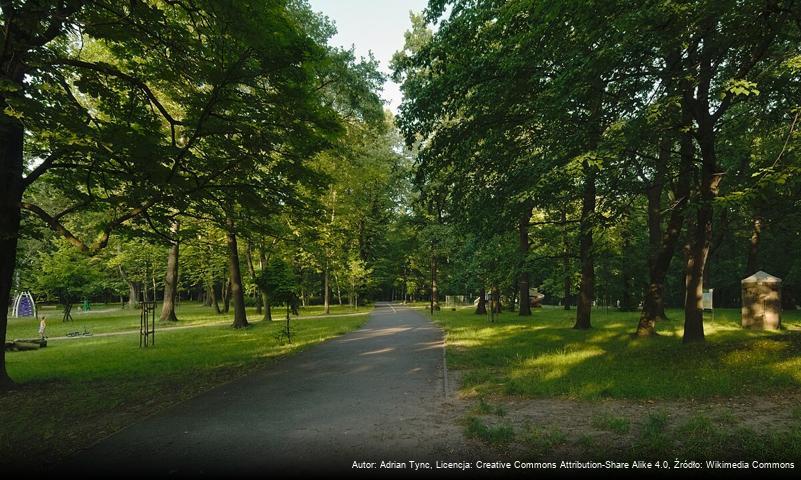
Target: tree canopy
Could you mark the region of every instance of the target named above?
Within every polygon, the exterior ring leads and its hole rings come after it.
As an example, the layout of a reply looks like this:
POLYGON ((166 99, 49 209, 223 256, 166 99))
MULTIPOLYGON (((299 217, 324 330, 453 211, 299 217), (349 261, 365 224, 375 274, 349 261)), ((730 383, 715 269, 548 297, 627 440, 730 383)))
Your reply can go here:
MULTIPOLYGON (((798 150, 801 107, 801 5, 791 0, 593 1, 430 0, 425 11, 411 14, 411 26, 390 65, 405 98, 396 116, 385 109, 378 92, 386 79, 375 58, 328 45, 336 26, 302 0, 131 0, 0 1, 0 20, 5 30, 0 57, 0 296, 0 330, 5 335, 12 292, 30 284, 40 299, 58 299, 68 306, 80 295, 134 307, 141 301, 161 301, 161 321, 180 322, 179 301, 201 301, 216 314, 233 313, 232 328, 249 327, 248 306, 269 321, 273 306, 322 304, 326 315, 334 304, 358 306, 374 300, 426 301, 433 315, 444 295, 476 299, 476 313, 508 308, 528 317, 541 293, 546 303, 575 310, 574 329, 591 329, 593 308, 602 305, 641 313, 631 332, 640 338, 655 335, 657 322, 669 321, 667 306, 684 309, 684 342, 704 341, 703 294, 714 287, 716 305, 738 306, 741 278, 763 268, 784 279, 782 299, 791 308, 801 299, 801 261, 785 253, 801 248, 798 150)), ((0 356, 0 384, 11 384, 0 356)))

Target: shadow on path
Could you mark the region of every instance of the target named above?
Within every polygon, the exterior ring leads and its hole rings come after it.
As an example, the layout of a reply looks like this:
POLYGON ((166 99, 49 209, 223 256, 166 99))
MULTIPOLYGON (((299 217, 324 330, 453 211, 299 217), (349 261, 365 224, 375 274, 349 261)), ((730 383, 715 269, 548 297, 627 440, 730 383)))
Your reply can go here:
POLYGON ((389 460, 397 461, 446 459, 460 440, 462 432, 452 423, 445 399, 442 331, 418 313, 400 306, 378 304, 364 328, 306 350, 269 368, 214 389, 136 424, 79 453, 56 471, 96 475, 112 474, 130 476, 153 475, 189 476, 227 474, 243 475, 286 474, 350 471, 354 461, 389 460))

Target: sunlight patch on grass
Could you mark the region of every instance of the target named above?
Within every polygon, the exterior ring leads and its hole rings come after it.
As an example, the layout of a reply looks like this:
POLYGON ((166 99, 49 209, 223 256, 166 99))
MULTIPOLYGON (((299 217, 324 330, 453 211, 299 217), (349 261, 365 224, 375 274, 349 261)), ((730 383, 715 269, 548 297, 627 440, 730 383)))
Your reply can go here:
MULTIPOLYGON (((359 327, 367 321, 367 308, 362 315, 311 319, 307 318, 293 319, 293 344, 279 342, 277 335, 284 323, 258 321, 243 329, 233 329, 230 325, 220 324, 197 328, 166 330, 157 325, 156 344, 152 348, 140 349, 138 335, 99 336, 50 341, 48 347, 34 351, 6 353, 8 372, 20 386, 18 390, 0 397, 0 444, 2 455, 22 461, 40 462, 61 457, 148 414, 265 366, 276 359, 359 327)), ((107 331, 121 331, 139 320, 136 311, 127 310, 93 314, 92 324, 107 331)), ((184 305, 180 325, 225 320, 224 316, 209 315, 206 307, 184 305)), ((16 322, 16 329, 28 328, 27 324, 16 322)), ((74 324, 60 327, 73 328, 74 324)))
POLYGON ((512 379, 528 376, 536 372, 540 373, 539 377, 543 380, 555 380, 563 377, 568 374, 571 368, 580 363, 601 355, 605 353, 603 349, 590 347, 580 350, 571 350, 567 347, 561 349, 531 358, 525 360, 522 364, 512 370, 510 375, 512 379))
MULTIPOLYGON (((739 309, 717 309, 713 320, 710 314, 705 317, 706 343, 685 345, 681 342, 683 313, 677 309, 668 311, 671 320, 657 324, 659 336, 652 338, 632 338, 640 312, 593 312, 593 329, 585 331, 571 329, 575 313, 552 308, 537 309, 531 317, 521 317, 513 312, 505 312, 497 317, 496 323, 488 324, 485 318, 467 311, 442 311, 434 320, 446 330, 448 367, 463 372, 464 392, 483 394, 496 393, 529 396, 558 396, 574 398, 706 398, 723 395, 775 393, 784 389, 801 387, 801 331, 790 329, 777 332, 745 330, 739 326, 739 309)), ((801 311, 789 311, 784 314, 786 323, 791 324, 801 319, 801 311)))

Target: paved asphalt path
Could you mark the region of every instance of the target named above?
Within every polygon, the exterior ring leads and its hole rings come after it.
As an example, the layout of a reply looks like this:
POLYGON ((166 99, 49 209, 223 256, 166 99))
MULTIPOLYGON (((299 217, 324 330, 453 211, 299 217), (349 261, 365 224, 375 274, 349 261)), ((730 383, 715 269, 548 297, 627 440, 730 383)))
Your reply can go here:
POLYGON ((442 331, 419 313, 397 305, 379 304, 363 328, 310 348, 263 370, 209 391, 125 429, 77 455, 57 470, 93 475, 156 476, 241 475, 265 476, 272 473, 289 474, 351 472, 353 462, 384 460, 397 461, 446 459, 452 451, 455 427, 445 420, 448 408, 445 399, 447 376, 444 364, 442 331))

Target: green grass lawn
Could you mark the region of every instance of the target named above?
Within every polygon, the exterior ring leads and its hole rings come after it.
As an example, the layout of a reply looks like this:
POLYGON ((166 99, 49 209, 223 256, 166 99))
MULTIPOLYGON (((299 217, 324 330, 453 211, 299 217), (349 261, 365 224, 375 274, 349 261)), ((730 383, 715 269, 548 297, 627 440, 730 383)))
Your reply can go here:
POLYGON ((682 345, 683 311, 668 311, 671 320, 658 325, 658 338, 632 338, 640 313, 593 310, 593 329, 586 331, 573 330, 575 311, 547 308, 534 310, 532 317, 520 317, 514 312, 504 312, 491 324, 486 316, 475 315, 472 308, 436 311, 433 319, 445 329, 448 367, 460 374, 462 395, 473 406, 462 419, 465 436, 479 441, 494 454, 512 459, 555 460, 566 459, 671 460, 735 459, 773 461, 801 460, 801 325, 801 311, 783 312, 784 331, 744 331, 739 325, 740 309, 719 309, 705 319, 706 343, 682 345))
MULTIPOLYGON (((73 321, 62 322, 62 308, 58 306, 45 306, 39 308, 38 313, 47 317, 47 337, 58 337, 74 331, 82 332, 87 331, 94 334, 123 331, 139 331, 139 310, 121 309, 119 303, 105 305, 96 303, 89 312, 80 312, 77 305, 72 308, 73 321)), ((215 314, 211 308, 194 303, 182 303, 176 307, 176 313, 179 319, 178 323, 165 323, 158 326, 162 328, 206 324, 218 324, 232 323, 230 316, 223 314, 215 314)), ((9 318, 7 339, 12 340, 18 338, 38 338, 39 322, 31 317, 25 318, 9 318)), ((348 314, 370 312, 371 307, 359 307, 358 311, 347 305, 330 305, 330 315, 348 314)), ((322 304, 299 308, 300 317, 324 315, 324 310, 322 304)), ((248 318, 251 322, 261 320, 263 314, 257 314, 254 307, 247 308, 248 318)), ((283 306, 272 308, 273 320, 278 320, 286 314, 283 306)), ((155 313, 157 320, 160 313, 160 303, 155 313)))
POLYGON ((436 312, 434 318, 447 333, 447 357, 449 368, 463 371, 463 392, 470 394, 500 394, 539 397, 555 396, 575 399, 610 398, 653 399, 696 398, 771 393, 794 390, 801 386, 801 311, 788 311, 783 314, 784 330, 779 332, 745 330, 740 327, 740 309, 717 309, 714 320, 708 314, 705 320, 706 343, 682 345, 683 315, 679 310, 668 311, 670 321, 658 325, 658 338, 631 338, 640 313, 598 309, 593 312, 593 328, 588 331, 573 330, 575 312, 548 307, 534 310, 532 317, 520 317, 514 312, 503 312, 493 324, 484 316, 474 315, 472 308, 436 312))
MULTIPOLYGON (((7 352, 6 357, 9 374, 20 385, 20 389, 0 395, 0 464, 35 465, 56 460, 152 413, 271 363, 280 357, 357 328, 366 321, 370 308, 360 308, 361 316, 345 315, 326 318, 293 318, 293 340, 291 345, 278 337, 284 322, 261 322, 253 312, 249 312, 251 327, 239 330, 230 328, 231 315, 215 315, 207 308, 195 305, 183 305, 179 313, 180 325, 208 325, 204 328, 192 328, 167 331, 164 324, 158 323, 155 348, 140 349, 137 334, 51 340, 65 331, 87 329, 94 333, 139 329, 138 311, 120 310, 76 315, 73 323, 64 325, 60 320, 48 323, 49 346, 43 349, 23 352, 7 352)), ((35 320, 11 320, 8 338, 36 336, 35 320)), ((336 307, 337 313, 352 313, 336 307)), ((302 311, 309 317, 314 309, 302 311)))

